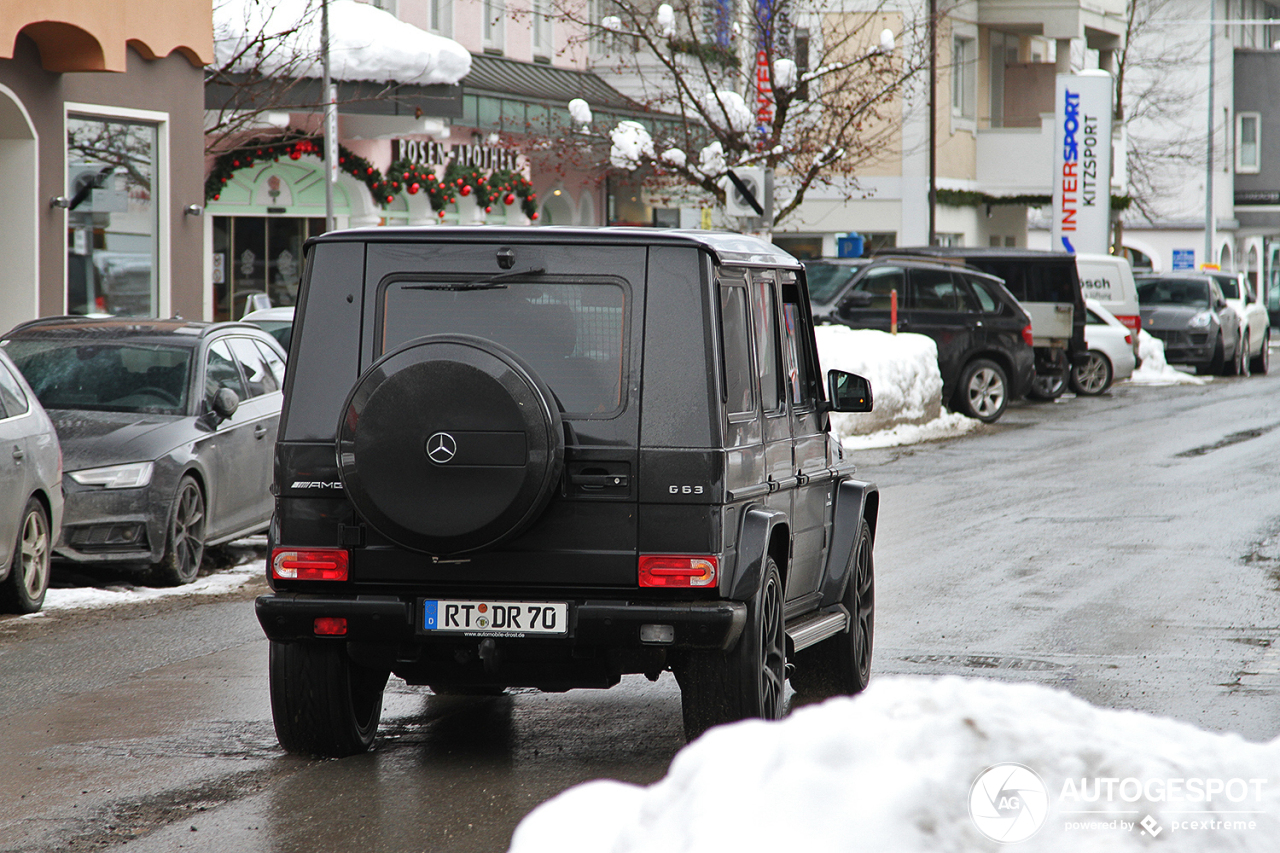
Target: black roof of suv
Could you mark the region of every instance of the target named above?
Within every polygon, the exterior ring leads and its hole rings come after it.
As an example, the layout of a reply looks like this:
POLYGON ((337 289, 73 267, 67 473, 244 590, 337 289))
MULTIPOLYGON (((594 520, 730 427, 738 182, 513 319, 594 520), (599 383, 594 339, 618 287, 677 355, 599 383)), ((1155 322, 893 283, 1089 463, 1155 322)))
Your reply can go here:
POLYGON ((276 471, 269 579, 274 592, 257 600, 259 620, 271 640, 272 704, 279 741, 291 751, 344 756, 372 744, 387 674, 447 692, 611 686, 625 673, 676 672, 689 736, 721 721, 780 715, 788 668, 796 688, 810 693, 857 692, 869 679, 873 614, 871 545, 880 501, 874 485, 860 481, 828 427, 828 411, 870 411, 870 389, 862 378, 832 370, 822 382, 802 265, 770 244, 742 235, 636 229, 430 228, 342 231, 309 241, 292 342, 276 471))

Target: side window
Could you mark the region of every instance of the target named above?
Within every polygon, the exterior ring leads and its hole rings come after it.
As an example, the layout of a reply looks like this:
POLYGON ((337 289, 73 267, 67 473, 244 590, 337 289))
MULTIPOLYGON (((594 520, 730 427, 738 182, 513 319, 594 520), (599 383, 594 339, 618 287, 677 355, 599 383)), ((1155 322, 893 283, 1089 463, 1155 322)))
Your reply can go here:
POLYGON ((16 417, 27 412, 29 408, 29 403, 23 389, 5 364, 0 364, 0 418, 16 417))
POLYGON ((755 307, 757 353, 759 360, 761 403, 764 413, 777 412, 782 406, 781 380, 783 372, 781 368, 778 334, 776 293, 772 276, 752 276, 755 307))
POLYGON ((915 310, 952 311, 961 310, 955 283, 950 272, 946 270, 920 269, 912 269, 911 274, 911 290, 910 307, 915 310))
POLYGON ((815 404, 816 396, 813 379, 817 372, 810 344, 811 334, 806 316, 802 309, 799 287, 794 284, 783 284, 783 297, 784 352, 786 356, 789 388, 794 407, 798 409, 810 408, 815 404))
POLYGON ((722 286, 720 291, 721 307, 723 357, 727 395, 727 409, 730 415, 755 412, 753 372, 750 355, 750 328, 748 316, 747 288, 740 286, 722 286))
POLYGON ((1004 309, 1004 302, 996 293, 988 282, 972 277, 964 276, 978 302, 981 311, 989 313, 1002 313, 1004 309))
POLYGON ((901 268, 884 266, 871 269, 854 285, 854 290, 873 294, 872 303, 870 307, 877 310, 890 310, 890 290, 896 290, 902 298, 905 294, 905 277, 904 272, 901 268))
POLYGON ((229 348, 226 339, 214 341, 210 346, 206 363, 205 386, 205 396, 208 400, 221 388, 225 387, 235 392, 241 400, 248 398, 239 370, 229 348))
POLYGON ((235 337, 228 340, 231 350, 242 369, 250 397, 256 397, 280 389, 275 377, 265 362, 261 353, 250 338, 235 337))
POLYGON ((273 375, 278 389, 282 389, 284 383, 286 367, 285 363, 275 351, 269 346, 260 341, 254 341, 268 367, 273 375))

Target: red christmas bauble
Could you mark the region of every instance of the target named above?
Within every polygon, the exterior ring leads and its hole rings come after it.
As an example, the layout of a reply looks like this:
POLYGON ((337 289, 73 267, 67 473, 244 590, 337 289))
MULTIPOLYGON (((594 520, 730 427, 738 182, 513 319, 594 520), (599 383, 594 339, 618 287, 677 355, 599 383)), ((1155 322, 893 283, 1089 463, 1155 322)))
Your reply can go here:
POLYGON ((536 221, 539 217, 539 212, 535 212, 530 215, 530 219, 536 221))
POLYGON ((408 186, 408 192, 411 194, 416 194, 420 188, 419 184, 415 182, 408 186))
POLYGON ((295 160, 299 160, 301 155, 297 150, 292 150, 289 154, 290 159, 295 160))
POLYGON ((490 206, 486 206, 484 210, 486 214, 491 212, 492 208, 490 206))
POLYGON ((460 193, 464 196, 469 196, 472 190, 470 186, 464 184, 461 188, 460 193))
POLYGON ((514 203, 515 199, 515 194, 508 193, 503 200, 506 205, 510 205, 514 203))
POLYGON ((393 197, 392 195, 388 195, 384 198, 386 198, 386 202, 389 203, 393 202, 393 197))
POLYGON ((442 219, 445 217, 445 213, 443 210, 439 211, 438 212, 438 217, 442 219))

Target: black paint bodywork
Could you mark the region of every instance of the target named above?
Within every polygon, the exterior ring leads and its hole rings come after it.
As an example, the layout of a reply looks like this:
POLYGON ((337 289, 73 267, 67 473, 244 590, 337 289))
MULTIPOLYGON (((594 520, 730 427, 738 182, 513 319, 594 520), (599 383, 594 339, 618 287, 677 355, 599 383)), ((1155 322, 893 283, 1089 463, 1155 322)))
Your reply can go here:
POLYGON ((309 241, 291 349, 275 471, 276 512, 269 538, 277 548, 346 548, 351 574, 346 582, 270 580, 275 592, 257 599, 258 620, 272 641, 314 640, 313 621, 318 616, 346 617, 348 653, 365 665, 391 670, 412 683, 526 685, 549 689, 611 685, 625 672, 661 672, 691 649, 730 649, 737 641, 766 556, 773 556, 785 575, 787 620, 797 620, 838 604, 860 518, 875 530, 879 496, 874 486, 853 479, 854 469, 828 431, 826 404, 801 264, 767 243, 737 235, 640 229, 517 229, 432 227, 334 232, 309 241), (611 280, 627 293, 619 407, 606 413, 563 413, 563 471, 545 508, 527 529, 491 548, 449 554, 398 546, 348 501, 338 438, 350 391, 382 356, 379 301, 396 281, 481 281, 510 269, 538 271, 502 284, 514 290, 546 281, 611 280), (719 290, 727 281, 774 300, 797 324, 799 377, 776 411, 727 413, 719 290), (416 625, 418 606, 426 598, 568 602, 571 629, 565 638, 429 636, 416 625), (705 590, 640 588, 637 564, 642 554, 714 555, 719 561, 718 584, 705 590), (649 645, 640 640, 641 625, 673 625, 673 641, 649 645))

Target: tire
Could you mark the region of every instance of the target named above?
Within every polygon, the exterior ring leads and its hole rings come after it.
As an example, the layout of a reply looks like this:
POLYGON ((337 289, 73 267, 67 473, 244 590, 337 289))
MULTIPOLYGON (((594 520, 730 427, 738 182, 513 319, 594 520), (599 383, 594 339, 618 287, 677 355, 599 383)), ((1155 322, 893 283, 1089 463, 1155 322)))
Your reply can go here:
POLYGON ((1006 408, 1008 392, 1008 380, 1004 369, 996 363, 987 359, 975 359, 965 366, 961 373, 955 396, 955 409, 965 415, 990 424, 999 419, 1006 408))
POLYGON ((1229 360, 1224 357, 1220 372, 1220 375, 1227 377, 1241 375, 1242 367, 1244 363, 1244 354, 1243 341, 1238 338, 1232 356, 1229 360))
POLYGON ((783 587, 776 562, 768 556, 759 590, 748 604, 747 624, 734 649, 728 652, 694 652, 675 670, 681 689, 682 711, 686 738, 691 741, 713 726, 748 718, 779 719, 785 712, 786 649, 783 619, 783 587))
POLYGON ((1252 375, 1265 376, 1269 371, 1269 354, 1271 330, 1268 326, 1264 331, 1262 345, 1259 354, 1251 359, 1250 366, 1252 375))
POLYGON ((1246 378, 1250 376, 1251 368, 1251 360, 1249 356, 1250 344, 1248 337, 1244 337, 1240 343, 1236 371, 1237 376, 1246 378))
POLYGON ((851 617, 848 630, 797 653, 791 680, 796 690, 806 698, 822 698, 838 695, 854 695, 865 689, 870 681, 874 630, 874 577, 873 544, 868 523, 863 519, 850 559, 850 572, 842 602, 851 617))
POLYGON ((198 575, 204 556, 204 540, 207 521, 204 496, 197 482, 188 474, 181 478, 168 518, 165 551, 161 561, 155 565, 154 572, 159 582, 168 586, 178 586, 192 583, 198 575))
POLYGON ((350 660, 344 643, 337 641, 305 641, 286 643, 271 641, 269 657, 270 695, 274 723, 279 743, 288 753, 329 757, 343 757, 368 751, 372 747, 381 715, 383 695, 389 672, 360 667, 350 660))
POLYGON ((9 612, 34 613, 41 609, 46 595, 50 579, 52 543, 48 515, 40 501, 33 497, 28 500, 21 517, 21 521, 11 560, 10 571, 4 583, 0 587, 0 607, 9 612))
POLYGON ((1065 352, 1058 350, 1056 356, 1058 369, 1055 373, 1043 375, 1037 373, 1033 379, 1027 396, 1032 399, 1047 402, 1051 402, 1061 397, 1067 390, 1070 375, 1072 371, 1065 352))
POLYGON ((1094 396, 1102 394, 1111 386, 1113 379, 1113 370, 1110 362, 1106 355, 1096 350, 1089 350, 1084 363, 1073 368, 1071 376, 1071 389, 1078 394, 1088 396, 1094 396))
POLYGON ((416 339, 378 360, 360 377, 344 405, 337 441, 340 479, 360 518, 397 545, 423 553, 444 556, 489 549, 520 534, 539 517, 557 490, 562 474, 565 438, 561 412, 550 389, 519 355, 491 341, 463 335, 437 335, 416 339))
POLYGON ((1220 333, 1211 358, 1208 362, 1197 366, 1197 373, 1201 375, 1217 375, 1221 374, 1224 368, 1225 356, 1224 344, 1220 333))

